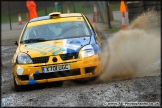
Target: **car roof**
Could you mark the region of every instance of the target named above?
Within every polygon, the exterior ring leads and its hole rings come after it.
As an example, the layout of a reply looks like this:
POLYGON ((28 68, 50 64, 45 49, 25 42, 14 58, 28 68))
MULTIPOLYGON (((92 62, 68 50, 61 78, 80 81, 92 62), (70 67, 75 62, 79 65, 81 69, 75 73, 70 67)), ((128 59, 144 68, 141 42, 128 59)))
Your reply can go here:
MULTIPOLYGON (((64 14, 60 14, 61 19, 62 18, 69 17, 81 17, 83 15, 80 13, 62 13, 64 14)), ((29 22, 33 22, 37 21, 46 20, 50 19, 50 16, 42 16, 40 17, 34 18, 29 21, 29 22)))

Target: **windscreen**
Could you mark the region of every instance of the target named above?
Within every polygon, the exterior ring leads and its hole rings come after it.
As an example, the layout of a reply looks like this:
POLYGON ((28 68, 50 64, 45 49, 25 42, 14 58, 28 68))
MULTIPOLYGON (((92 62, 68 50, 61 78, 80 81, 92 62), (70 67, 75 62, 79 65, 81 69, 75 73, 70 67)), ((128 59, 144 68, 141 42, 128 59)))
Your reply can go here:
POLYGON ((83 21, 75 21, 73 22, 65 22, 53 23, 40 25, 27 27, 21 39, 21 41, 32 39, 39 39, 50 40, 54 40, 70 38, 83 37, 90 36, 90 31, 88 25, 83 21))

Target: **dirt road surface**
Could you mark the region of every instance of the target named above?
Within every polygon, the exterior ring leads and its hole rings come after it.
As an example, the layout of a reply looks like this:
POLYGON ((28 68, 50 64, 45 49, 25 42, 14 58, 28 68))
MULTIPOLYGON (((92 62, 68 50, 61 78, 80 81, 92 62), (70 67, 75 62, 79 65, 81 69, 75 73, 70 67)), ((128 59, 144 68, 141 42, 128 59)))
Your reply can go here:
MULTIPOLYGON (((3 44, 1 48, 2 52, 1 57, 2 55, 2 60, 4 67, 1 68, 1 94, 2 98, 6 98, 8 106, 53 106, 57 107, 62 106, 110 106, 110 102, 124 102, 122 103, 116 103, 112 105, 119 106, 126 106, 126 102, 154 102, 155 106, 160 104, 161 93, 161 85, 160 76, 151 76, 131 79, 114 81, 105 83, 93 83, 82 85, 76 84, 72 82, 68 81, 64 82, 64 83, 63 87, 44 86, 33 88, 20 92, 15 92, 13 86, 13 79, 12 72, 11 59, 16 49, 16 45, 12 45, 13 43, 12 41, 8 42, 8 40, 5 40, 5 47, 3 44)), ((12 39, 15 40, 17 39, 12 39)), ((147 103, 150 104, 152 103, 147 103)))
MULTIPOLYGON (((1 50, 1 55, 3 66, 1 69, 1 97, 6 99, 5 106, 36 106, 43 107, 41 106, 50 107, 57 107, 66 106, 70 107, 75 106, 84 106, 82 107, 91 106, 96 106, 100 107, 105 106, 155 106, 161 106, 161 79, 160 70, 161 72, 160 65, 160 57, 150 68, 160 74, 149 76, 138 77, 119 80, 115 80, 108 82, 101 82, 99 83, 93 82, 85 84, 77 84, 73 82, 69 81, 65 81, 62 87, 53 87, 52 85, 32 86, 25 90, 21 92, 14 92, 13 81, 12 69, 11 60, 13 55, 16 49, 16 44, 15 46, 13 41, 18 40, 21 30, 13 30, 11 31, 2 31, 1 50), (139 103, 144 102, 146 103, 139 103)), ((99 34, 102 35, 102 43, 106 46, 108 40, 111 35, 107 34, 99 34)), ((103 50, 109 50, 105 46, 103 50)))

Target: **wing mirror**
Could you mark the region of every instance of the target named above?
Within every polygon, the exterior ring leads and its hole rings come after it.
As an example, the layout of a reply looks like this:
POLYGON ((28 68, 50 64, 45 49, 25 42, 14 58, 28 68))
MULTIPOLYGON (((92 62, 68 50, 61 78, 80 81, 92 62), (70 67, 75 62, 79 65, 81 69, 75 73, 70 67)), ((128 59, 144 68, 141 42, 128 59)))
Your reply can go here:
POLYGON ((15 40, 15 45, 19 46, 18 45, 17 40, 16 42, 15 40))

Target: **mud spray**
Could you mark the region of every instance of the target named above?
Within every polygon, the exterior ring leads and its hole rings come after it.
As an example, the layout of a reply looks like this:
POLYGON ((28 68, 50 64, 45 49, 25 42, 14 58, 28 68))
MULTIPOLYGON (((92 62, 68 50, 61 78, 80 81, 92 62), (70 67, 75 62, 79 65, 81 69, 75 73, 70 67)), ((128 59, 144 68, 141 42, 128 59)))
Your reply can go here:
POLYGON ((99 78, 98 81, 103 82, 105 82, 118 79, 124 79, 136 77, 140 77, 156 75, 160 75, 160 71, 161 71, 160 67, 161 61, 160 53, 161 49, 160 50, 161 32, 160 34, 161 28, 161 17, 160 12, 153 11, 149 11, 144 13, 139 16, 128 26, 126 30, 121 30, 108 39, 110 50, 110 51, 105 54, 110 55, 110 59, 108 64, 104 64, 104 66, 108 66, 107 70, 104 70, 104 71, 99 78), (153 66, 154 69, 151 69, 151 66, 153 66))

